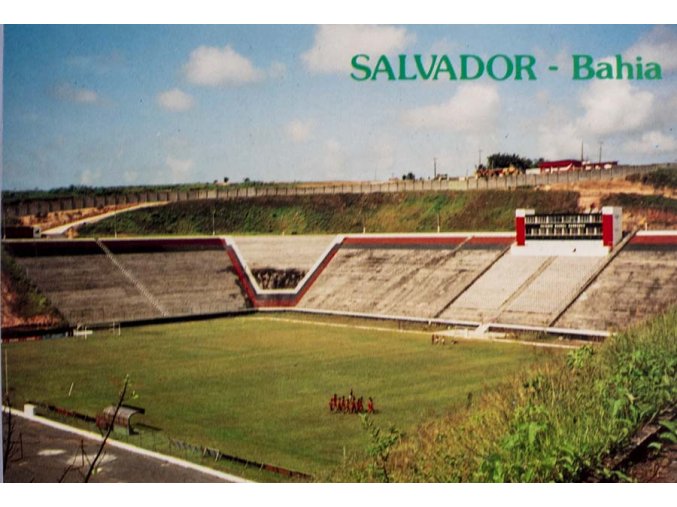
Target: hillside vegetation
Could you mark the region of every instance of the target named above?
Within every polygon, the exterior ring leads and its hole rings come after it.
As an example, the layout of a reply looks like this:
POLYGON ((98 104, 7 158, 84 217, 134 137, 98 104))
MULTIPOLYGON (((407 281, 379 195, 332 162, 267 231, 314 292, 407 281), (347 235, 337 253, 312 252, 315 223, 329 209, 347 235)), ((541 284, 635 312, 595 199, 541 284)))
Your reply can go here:
POLYGON ((677 189, 677 170, 673 169, 666 168, 644 174, 634 174, 626 177, 627 181, 640 182, 647 185, 650 185, 658 189, 677 189))
POLYGON ((211 234, 213 225, 216 234, 301 234, 373 232, 436 232, 439 220, 440 231, 466 231, 511 230, 514 226, 514 213, 516 208, 524 207, 533 208, 540 212, 561 212, 577 210, 577 192, 562 191, 539 192, 528 188, 509 191, 444 192, 349 194, 263 197, 246 199, 193 201, 174 203, 159 207, 129 212, 79 229, 81 235, 99 236, 112 235, 116 229, 118 234, 135 235, 160 234, 211 234))
MULTIPOLYGON (((334 480, 364 481, 441 482, 453 481, 474 482, 516 482, 581 481, 591 474, 601 478, 624 479, 624 475, 605 469, 605 459, 624 445, 641 426, 677 401, 677 343, 674 332, 677 327, 677 308, 643 325, 611 338, 599 347, 585 346, 524 375, 509 385, 487 396, 479 402, 455 414, 430 420, 407 438, 399 440, 396 431, 382 431, 374 436, 373 421, 367 425, 372 435, 371 459, 347 465, 337 472, 334 480)), ((677 437, 674 424, 666 421, 663 425, 672 441, 677 437)))
POLYGON ((24 269, 9 255, 3 249, 0 253, 2 280, 2 327, 31 326, 46 326, 59 324, 63 319, 49 301, 35 286, 29 279, 24 269))

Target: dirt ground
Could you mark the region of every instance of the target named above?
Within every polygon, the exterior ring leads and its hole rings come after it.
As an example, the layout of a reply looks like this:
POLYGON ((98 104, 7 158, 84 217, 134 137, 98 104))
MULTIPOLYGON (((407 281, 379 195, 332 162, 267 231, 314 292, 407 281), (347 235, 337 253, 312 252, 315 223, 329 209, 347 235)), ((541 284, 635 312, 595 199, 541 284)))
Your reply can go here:
POLYGON ((643 184, 639 182, 633 182, 621 179, 614 180, 594 180, 582 181, 574 183, 563 183, 548 185, 543 187, 544 190, 568 190, 580 192, 579 207, 584 210, 600 208, 601 199, 604 195, 623 193, 645 195, 661 195, 668 198, 677 198, 677 193, 672 189, 656 189, 652 186, 643 184))
POLYGON ((644 483, 677 483, 677 443, 663 446, 658 453, 647 456, 640 461, 631 465, 627 470, 627 475, 637 482, 644 483))
POLYGON ((39 226, 43 230, 49 229, 63 225, 117 210, 122 210, 134 206, 133 204, 126 204, 124 205, 115 205, 105 206, 98 208, 86 208, 64 211, 49 212, 45 216, 39 215, 27 215, 20 218, 21 225, 30 226, 39 226))
POLYGON ((46 327, 59 324, 59 320, 52 315, 37 315, 30 317, 24 317, 17 314, 13 309, 17 294, 12 289, 5 276, 1 277, 1 293, 2 297, 1 312, 1 322, 2 328, 10 328, 20 326, 25 326, 46 327))

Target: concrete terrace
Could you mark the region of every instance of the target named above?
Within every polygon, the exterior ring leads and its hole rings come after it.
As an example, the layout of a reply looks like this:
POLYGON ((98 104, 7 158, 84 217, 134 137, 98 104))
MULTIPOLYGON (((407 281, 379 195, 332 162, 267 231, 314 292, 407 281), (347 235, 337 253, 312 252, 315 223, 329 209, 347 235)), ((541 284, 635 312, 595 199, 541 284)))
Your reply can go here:
POLYGON ((72 324, 208 315, 264 308, 346 314, 440 322, 534 330, 559 329, 602 335, 660 312, 677 302, 677 232, 641 232, 619 248, 616 257, 573 255, 518 255, 511 251, 512 233, 444 234, 368 234, 340 236, 237 238, 189 238, 87 241, 5 241, 5 248, 72 324), (254 281, 249 268, 263 265, 281 269, 292 267, 308 271, 305 277, 295 289, 261 290, 254 281))
POLYGON ((636 323, 660 312, 677 303, 677 232, 663 235, 640 232, 578 297, 568 310, 555 324, 559 328, 586 327, 592 329, 604 329, 617 330, 625 326, 636 323))
POLYGON ((429 318, 435 317, 489 265, 501 254, 501 247, 465 248, 464 243, 470 238, 458 238, 457 241, 423 247, 394 242, 384 246, 372 246, 367 243, 346 244, 341 247, 335 257, 301 301, 300 308, 429 318))

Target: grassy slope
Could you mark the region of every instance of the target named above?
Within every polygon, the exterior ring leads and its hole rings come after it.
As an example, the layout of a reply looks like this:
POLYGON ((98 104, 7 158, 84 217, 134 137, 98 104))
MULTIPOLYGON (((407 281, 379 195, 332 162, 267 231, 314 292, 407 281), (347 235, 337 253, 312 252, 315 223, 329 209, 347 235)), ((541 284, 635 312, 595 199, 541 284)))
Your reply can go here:
POLYGON ((392 423, 407 431, 425 419, 462 405, 470 392, 476 393, 551 355, 528 347, 465 342, 452 347, 430 346, 430 333, 417 334, 329 327, 311 323, 302 325, 252 318, 238 318, 215 321, 126 329, 121 337, 110 338, 100 334, 85 340, 68 339, 8 345, 11 384, 17 405, 28 399, 44 401, 93 415, 113 401, 127 372, 139 397, 134 403, 146 408, 145 422, 160 427, 172 437, 217 448, 228 453, 316 474, 325 472, 340 463, 345 449, 348 454, 360 452, 365 448, 365 437, 357 416, 330 414, 326 406, 332 393, 348 394, 352 387, 358 395, 373 396, 380 411, 375 420, 385 425, 392 423), (72 396, 67 394, 73 382, 72 396))
MULTIPOLYGON (((389 477, 398 481, 444 482, 448 481, 519 482, 579 481, 589 472, 605 475, 603 460, 624 444, 648 420, 677 401, 677 308, 664 315, 610 339, 596 349, 585 347, 525 375, 512 385, 493 392, 470 410, 463 410, 449 417, 433 418, 394 448, 389 459, 389 477)), ((370 462, 357 462, 338 471, 335 480, 381 480, 370 462)))
MULTIPOLYGON (((481 230, 512 230, 514 222, 514 209, 522 207, 534 208, 542 212, 572 211, 577 208, 578 193, 561 191, 542 192, 526 189, 510 191, 437 192, 385 194, 347 194, 289 197, 272 197, 219 201, 199 201, 175 203, 166 206, 125 213, 117 217, 117 233, 136 235, 147 234, 211 234, 213 215, 217 233, 259 234, 267 233, 307 234, 361 232, 365 226, 367 232, 431 232, 437 230, 438 214, 442 231, 481 230)), ((113 234, 114 224, 112 218, 83 228, 79 231, 83 235, 101 236, 113 234)))

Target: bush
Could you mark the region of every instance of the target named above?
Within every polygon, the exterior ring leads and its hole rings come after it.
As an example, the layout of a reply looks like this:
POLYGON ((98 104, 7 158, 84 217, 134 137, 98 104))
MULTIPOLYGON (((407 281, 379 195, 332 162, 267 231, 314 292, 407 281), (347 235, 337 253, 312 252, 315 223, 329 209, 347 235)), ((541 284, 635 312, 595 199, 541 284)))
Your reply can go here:
POLYGON ((644 184, 653 186, 655 188, 669 188, 673 189, 677 188, 677 170, 668 168, 664 168, 653 172, 645 174, 635 174, 627 176, 626 179, 633 182, 640 182, 644 184))
MULTIPOLYGON (((579 481, 591 474, 607 477, 614 475, 604 467, 604 460, 625 444, 641 426, 677 400, 677 307, 646 324, 610 338, 597 348, 586 346, 524 375, 510 385, 486 395, 479 406, 424 424, 415 435, 403 441, 391 450, 385 475, 391 480, 409 482, 520 482, 579 481)), ((336 480, 374 480, 367 462, 354 462, 351 467, 337 474, 336 480)))

